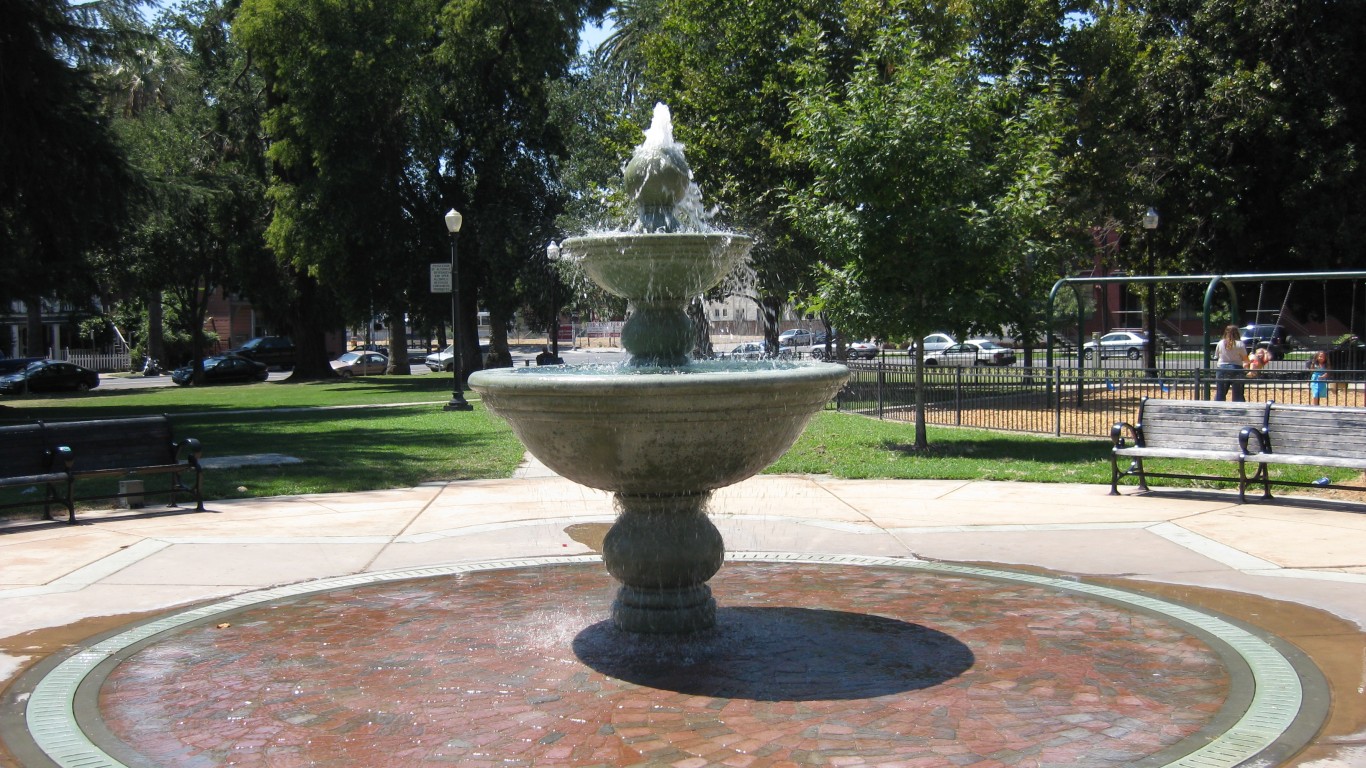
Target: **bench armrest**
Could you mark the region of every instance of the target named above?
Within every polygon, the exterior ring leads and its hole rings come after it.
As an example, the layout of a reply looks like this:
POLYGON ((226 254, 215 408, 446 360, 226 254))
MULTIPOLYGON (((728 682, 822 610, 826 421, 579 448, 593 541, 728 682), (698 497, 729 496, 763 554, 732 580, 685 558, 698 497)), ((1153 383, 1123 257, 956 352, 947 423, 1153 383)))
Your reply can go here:
POLYGON ((1245 427, 1240 430, 1238 438, 1241 454, 1250 455, 1258 453, 1271 453, 1271 446, 1268 430, 1260 427, 1245 427))
POLYGON ((48 456, 49 470, 62 471, 69 473, 73 470, 74 454, 71 448, 67 446, 58 446, 47 451, 48 456))
POLYGON ((180 459, 182 449, 187 453, 186 460, 189 465, 197 467, 202 457, 202 446, 199 440, 195 438, 185 438, 175 444, 177 461, 180 459))
POLYGON ((1139 447, 1143 446, 1143 438, 1141 425, 1137 427, 1126 422, 1117 422, 1112 426, 1110 435, 1114 448, 1123 448, 1128 447, 1126 436, 1127 432, 1128 439, 1132 441, 1134 446, 1139 447))

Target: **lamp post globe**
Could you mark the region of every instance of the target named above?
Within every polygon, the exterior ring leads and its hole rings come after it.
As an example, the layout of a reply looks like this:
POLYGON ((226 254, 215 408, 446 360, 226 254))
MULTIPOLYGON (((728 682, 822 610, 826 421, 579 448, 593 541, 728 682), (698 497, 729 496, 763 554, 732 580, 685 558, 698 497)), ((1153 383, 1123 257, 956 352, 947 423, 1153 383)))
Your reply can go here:
POLYGON ((473 407, 463 398, 463 368, 459 306, 458 260, 457 251, 459 234, 463 221, 463 216, 453 208, 444 215, 444 221, 451 238, 450 266, 451 282, 452 346, 452 358, 451 362, 453 375, 452 393, 451 400, 443 406, 444 410, 470 411, 473 407))

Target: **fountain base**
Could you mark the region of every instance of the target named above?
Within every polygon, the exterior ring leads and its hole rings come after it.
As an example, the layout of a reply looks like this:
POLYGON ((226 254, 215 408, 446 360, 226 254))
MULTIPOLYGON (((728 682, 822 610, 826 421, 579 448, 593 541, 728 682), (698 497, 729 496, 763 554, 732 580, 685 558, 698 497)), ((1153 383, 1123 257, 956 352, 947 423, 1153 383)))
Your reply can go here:
POLYGON ((683 634, 714 627, 716 604, 706 583, 720 568, 725 551, 722 536, 705 512, 710 493, 663 495, 616 494, 619 517, 604 538, 603 557, 608 572, 621 583, 611 614, 617 627, 625 631, 652 634, 683 634))

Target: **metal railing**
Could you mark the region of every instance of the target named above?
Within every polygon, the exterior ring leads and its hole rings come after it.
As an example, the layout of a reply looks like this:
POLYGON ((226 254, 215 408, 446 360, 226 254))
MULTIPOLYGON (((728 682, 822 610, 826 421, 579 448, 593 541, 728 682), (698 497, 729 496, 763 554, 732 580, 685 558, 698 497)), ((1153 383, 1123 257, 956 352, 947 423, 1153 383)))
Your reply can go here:
MULTIPOLYGON (((925 416, 927 424, 1086 437, 1107 437, 1114 422, 1134 420, 1142 397, 1185 399, 1213 399, 1217 390, 1216 372, 1187 368, 1078 369, 1062 367, 959 367, 925 366, 925 416)), ((852 378, 835 398, 835 408, 885 419, 911 422, 915 420, 914 365, 877 360, 847 362, 852 378)), ((1235 380, 1246 400, 1286 403, 1310 403, 1308 370, 1263 372, 1254 377, 1241 376, 1235 380)), ((1366 371, 1334 371, 1322 404, 1366 408, 1366 371)))

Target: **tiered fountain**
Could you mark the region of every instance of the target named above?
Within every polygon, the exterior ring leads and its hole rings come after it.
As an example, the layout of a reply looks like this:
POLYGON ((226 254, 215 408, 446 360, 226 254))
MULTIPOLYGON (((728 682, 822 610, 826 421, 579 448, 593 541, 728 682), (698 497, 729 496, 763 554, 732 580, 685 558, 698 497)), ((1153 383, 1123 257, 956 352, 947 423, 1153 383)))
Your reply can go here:
POLYGON ((705 514, 710 492, 755 475, 783 454, 848 377, 848 369, 836 364, 769 361, 690 361, 693 336, 687 303, 719 283, 748 253, 753 241, 740 234, 712 231, 682 208, 693 182, 680 145, 673 141, 668 109, 659 104, 645 139, 625 169, 626 190, 640 211, 632 230, 565 239, 562 247, 601 288, 629 300, 631 311, 620 338, 630 362, 618 368, 559 366, 479 371, 468 380, 490 410, 507 420, 529 451, 556 473, 586 486, 615 493, 619 516, 605 538, 603 556, 608 572, 622 583, 613 607, 614 622, 623 630, 646 633, 684 633, 714 625, 716 605, 706 582, 719 570, 723 556, 722 536, 705 514))

